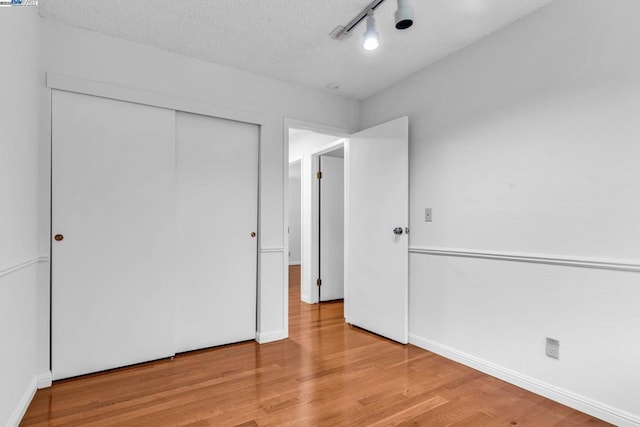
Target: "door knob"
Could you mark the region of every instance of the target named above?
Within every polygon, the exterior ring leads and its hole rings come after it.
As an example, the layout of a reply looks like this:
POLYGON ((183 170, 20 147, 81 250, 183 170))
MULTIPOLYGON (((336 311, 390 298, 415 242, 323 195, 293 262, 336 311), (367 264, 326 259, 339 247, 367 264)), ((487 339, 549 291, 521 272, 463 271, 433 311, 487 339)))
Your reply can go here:
POLYGON ((256 236, 256 232, 251 232, 251 234, 250 234, 252 238, 255 238, 256 236))
POLYGON ((62 241, 64 238, 65 237, 61 234, 56 234, 54 237, 55 240, 58 241, 62 241))
POLYGON ((403 233, 403 228, 401 227, 396 227, 395 229, 394 227, 393 233, 396 235, 402 235, 403 233))

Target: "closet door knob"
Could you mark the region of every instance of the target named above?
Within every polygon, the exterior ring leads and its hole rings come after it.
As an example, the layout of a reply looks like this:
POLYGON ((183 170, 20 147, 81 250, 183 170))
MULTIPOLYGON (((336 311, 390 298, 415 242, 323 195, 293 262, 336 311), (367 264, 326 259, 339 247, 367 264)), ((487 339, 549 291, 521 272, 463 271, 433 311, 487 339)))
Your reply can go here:
POLYGON ((251 232, 251 234, 250 234, 252 238, 255 238, 256 236, 256 232, 251 232))
POLYGON ((54 237, 55 240, 58 241, 62 241, 64 238, 65 237, 61 234, 56 234, 54 237))

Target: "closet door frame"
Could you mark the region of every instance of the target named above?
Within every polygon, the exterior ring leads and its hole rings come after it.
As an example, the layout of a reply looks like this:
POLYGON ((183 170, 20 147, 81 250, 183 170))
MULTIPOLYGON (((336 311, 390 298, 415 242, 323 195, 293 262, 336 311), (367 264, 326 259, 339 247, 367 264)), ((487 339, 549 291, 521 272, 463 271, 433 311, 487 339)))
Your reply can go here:
MULTIPOLYGON (((286 289, 287 283, 285 247, 263 247, 261 236, 262 210, 262 192, 263 188, 261 172, 265 159, 261 148, 266 128, 271 130, 275 127, 273 121, 268 122, 262 113, 207 103, 192 99, 151 92, 134 88, 46 72, 46 86, 50 96, 53 90, 63 91, 162 108, 170 110, 196 114, 246 123, 259 126, 258 158, 257 252, 256 303, 256 341, 261 344, 288 338, 288 294, 281 291, 286 289), (268 296, 276 290, 282 295, 281 307, 282 311, 281 318, 267 317, 269 313, 273 313, 273 308, 265 306, 274 304, 273 296, 268 296), (273 258, 267 258, 276 254, 280 255, 280 260, 275 263, 273 258), (282 327, 274 329, 274 323, 279 323, 282 327), (265 282, 270 289, 264 289, 265 282), (283 278, 282 282, 276 281, 283 278)), ((49 323, 51 320, 51 277, 49 277, 49 323)), ((51 331, 49 327, 49 366, 51 369, 51 331)), ((281 227, 285 230, 284 220, 281 227)), ((53 184, 49 181, 49 190, 53 184)))

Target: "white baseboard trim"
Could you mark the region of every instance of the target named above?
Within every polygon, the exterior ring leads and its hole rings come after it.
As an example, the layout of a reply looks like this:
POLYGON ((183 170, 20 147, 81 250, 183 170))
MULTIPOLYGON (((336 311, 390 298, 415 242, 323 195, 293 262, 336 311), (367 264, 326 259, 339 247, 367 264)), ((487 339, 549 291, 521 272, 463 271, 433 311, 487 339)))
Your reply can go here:
POLYGON ((36 381, 37 389, 47 388, 52 386, 52 375, 51 371, 46 372, 46 373, 36 376, 36 381))
POLYGON ((316 303, 312 301, 310 297, 306 295, 302 295, 301 298, 302 301, 308 304, 314 304, 316 303))
POLYGON ((289 261, 289 266, 300 265, 301 265, 301 261, 289 261))
POLYGON ((6 425, 8 427, 18 427, 28 408, 37 390, 36 386, 37 384, 37 380, 35 376, 30 382, 28 386, 18 404, 18 405, 13 412, 6 425))
POLYGON ((256 335, 256 340, 259 344, 263 344, 276 341, 282 340, 288 338, 287 332, 283 330, 279 330, 277 331, 273 331, 261 333, 259 331, 256 335))
POLYGON ((640 416, 632 414, 570 391, 552 385, 484 360, 463 352, 413 334, 409 334, 409 343, 465 365, 522 388, 593 416, 622 427, 640 427, 640 416))

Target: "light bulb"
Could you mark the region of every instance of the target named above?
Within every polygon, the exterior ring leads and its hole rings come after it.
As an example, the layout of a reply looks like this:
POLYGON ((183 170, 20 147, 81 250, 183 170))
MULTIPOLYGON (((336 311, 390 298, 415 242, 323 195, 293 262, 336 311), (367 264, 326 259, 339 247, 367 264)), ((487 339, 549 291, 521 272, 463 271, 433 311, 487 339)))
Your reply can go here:
POLYGON ((379 47, 379 43, 378 34, 375 27, 375 19, 371 10, 368 15, 367 22, 367 29, 364 35, 363 47, 367 50, 374 50, 379 47))
POLYGON ((374 50, 378 48, 379 44, 378 37, 376 33, 366 33, 364 38, 363 47, 367 50, 374 50))

